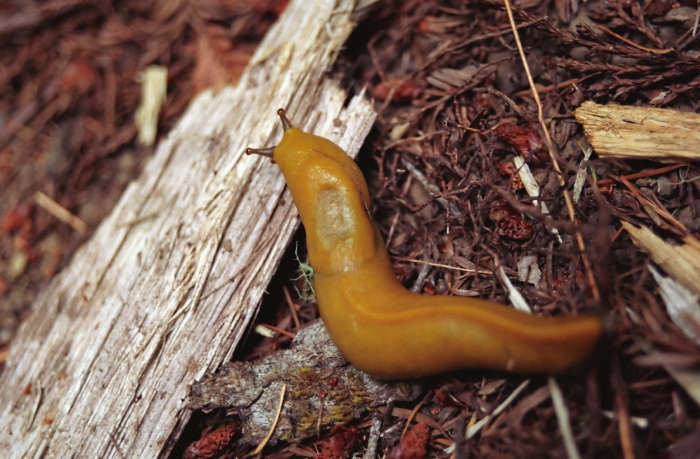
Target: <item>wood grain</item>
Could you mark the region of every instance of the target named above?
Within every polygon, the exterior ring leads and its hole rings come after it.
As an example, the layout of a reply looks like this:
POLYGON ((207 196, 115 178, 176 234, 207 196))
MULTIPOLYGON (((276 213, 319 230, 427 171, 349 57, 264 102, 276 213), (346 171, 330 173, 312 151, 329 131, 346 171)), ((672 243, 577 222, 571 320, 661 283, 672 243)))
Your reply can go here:
POLYGON ((700 114, 657 108, 614 105, 601 105, 587 100, 575 112, 576 120, 583 125, 586 136, 597 155, 625 158, 676 160, 700 160, 700 114))
POLYGON ((166 457, 191 413, 183 406, 188 384, 229 359, 256 313, 268 283, 299 221, 278 169, 263 158, 246 157, 243 152, 246 146, 270 146, 282 137, 275 109, 285 106, 291 119, 302 127, 335 140, 350 153, 358 151, 375 118, 369 103, 361 95, 345 105, 346 96, 326 74, 352 29, 371 2, 293 1, 258 49, 238 86, 198 96, 149 162, 140 178, 128 186, 118 204, 67 266, 39 296, 13 342, 0 385, 0 449, 3 457, 166 457))

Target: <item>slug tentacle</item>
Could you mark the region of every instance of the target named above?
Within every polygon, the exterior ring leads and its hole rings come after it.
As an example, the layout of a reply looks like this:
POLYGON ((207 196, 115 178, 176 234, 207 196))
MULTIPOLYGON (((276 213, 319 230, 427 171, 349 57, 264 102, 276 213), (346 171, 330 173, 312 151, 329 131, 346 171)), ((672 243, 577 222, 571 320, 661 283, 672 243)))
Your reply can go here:
MULTIPOLYGON (((585 359, 603 334, 603 320, 593 315, 546 318, 529 314, 489 301, 463 297, 418 295, 405 289, 396 279, 385 244, 369 213, 370 196, 364 177, 354 161, 339 147, 330 141, 294 128, 281 108, 278 112, 285 130, 281 143, 272 150, 272 157, 283 173, 306 230, 310 262, 314 270, 314 287, 320 313, 332 339, 346 358, 357 367, 375 377, 386 379, 422 377, 459 369, 484 368, 522 372, 559 372, 585 359)), ((270 149, 247 149, 249 153, 268 154, 270 149)))
POLYGON ((293 127, 294 127, 288 118, 287 118, 285 108, 281 108, 277 110, 277 113, 281 120, 283 127, 285 131, 293 127))
MULTIPOLYGON (((246 155, 255 154, 273 159, 273 155, 274 151, 277 147, 253 148, 248 147, 245 151, 246 155)), ((282 107, 276 111, 281 120, 283 127, 285 131, 293 127, 292 123, 289 120, 286 116, 286 112, 282 107)))
POLYGON ((270 147, 266 148, 247 148, 245 151, 246 155, 256 154, 259 155, 267 157, 271 159, 273 158, 273 154, 274 150, 277 147, 270 147))

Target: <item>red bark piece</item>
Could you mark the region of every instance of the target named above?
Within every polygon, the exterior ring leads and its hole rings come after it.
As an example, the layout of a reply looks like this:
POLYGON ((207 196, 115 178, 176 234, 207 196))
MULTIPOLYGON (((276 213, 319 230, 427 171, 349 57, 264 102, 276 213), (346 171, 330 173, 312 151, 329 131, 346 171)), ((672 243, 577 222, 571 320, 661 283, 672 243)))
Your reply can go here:
POLYGON ((22 228, 27 220, 31 221, 32 208, 29 204, 21 203, 5 215, 0 226, 1 230, 6 233, 10 233, 20 228, 22 228))
POLYGON ((335 434, 323 443, 323 448, 319 454, 315 456, 315 459, 343 459, 349 457, 348 452, 353 451, 359 447, 361 436, 359 431, 354 427, 338 426, 335 431, 335 434))
POLYGON ((211 458, 219 455, 232 441, 240 431, 240 425, 234 421, 222 427, 212 431, 205 435, 199 440, 189 445, 183 455, 183 459, 190 459, 211 458))
POLYGON ((541 148, 542 144, 539 134, 533 129, 511 124, 503 124, 496 127, 494 132, 499 138, 513 147, 519 155, 528 160, 533 153, 541 148))
POLYGON ((386 100, 391 94, 392 89, 396 88, 393 94, 392 99, 393 102, 405 102, 413 100, 417 98, 422 94, 423 88, 422 86, 413 80, 407 80, 402 82, 399 80, 391 79, 386 82, 382 81, 374 87, 373 93, 374 97, 380 100, 386 100))
POLYGON ((427 444, 430 437, 429 428, 425 423, 418 423, 412 428, 404 438, 387 456, 388 459, 421 459, 427 456, 427 444))
POLYGON ((518 241, 524 241, 530 239, 534 233, 534 229, 531 222, 520 213, 504 201, 500 201, 495 204, 490 213, 489 217, 497 226, 499 234, 518 241))

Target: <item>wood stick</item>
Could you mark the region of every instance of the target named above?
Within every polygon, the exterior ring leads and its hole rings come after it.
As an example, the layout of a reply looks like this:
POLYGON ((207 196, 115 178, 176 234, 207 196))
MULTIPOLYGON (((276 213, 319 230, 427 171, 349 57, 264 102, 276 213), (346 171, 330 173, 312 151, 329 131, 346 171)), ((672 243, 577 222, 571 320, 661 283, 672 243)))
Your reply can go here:
POLYGON ((583 125, 586 136, 597 154, 601 156, 642 159, 685 160, 700 160, 700 115, 690 112, 683 112, 667 109, 613 105, 601 105, 588 101, 582 104, 575 112, 576 120, 583 125))

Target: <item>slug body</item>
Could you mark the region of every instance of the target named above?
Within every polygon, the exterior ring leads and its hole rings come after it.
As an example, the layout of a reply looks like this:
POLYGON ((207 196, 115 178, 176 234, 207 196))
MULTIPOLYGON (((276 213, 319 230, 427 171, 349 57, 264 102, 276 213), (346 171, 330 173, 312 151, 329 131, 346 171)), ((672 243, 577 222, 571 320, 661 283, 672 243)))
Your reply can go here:
MULTIPOLYGON (((283 173, 306 230, 309 256, 314 270, 314 283, 319 311, 332 339, 344 356, 362 371, 381 379, 417 378, 459 369, 483 368, 522 372, 558 372, 584 359, 591 351, 603 333, 603 322, 596 316, 542 318, 488 301, 454 296, 424 296, 408 291, 396 279, 385 244, 369 213, 370 197, 364 177, 355 162, 339 147, 327 139, 306 133, 292 126, 280 109, 285 131, 282 141, 273 151, 273 158, 283 173)), ((248 154, 266 151, 249 149, 248 154)))

